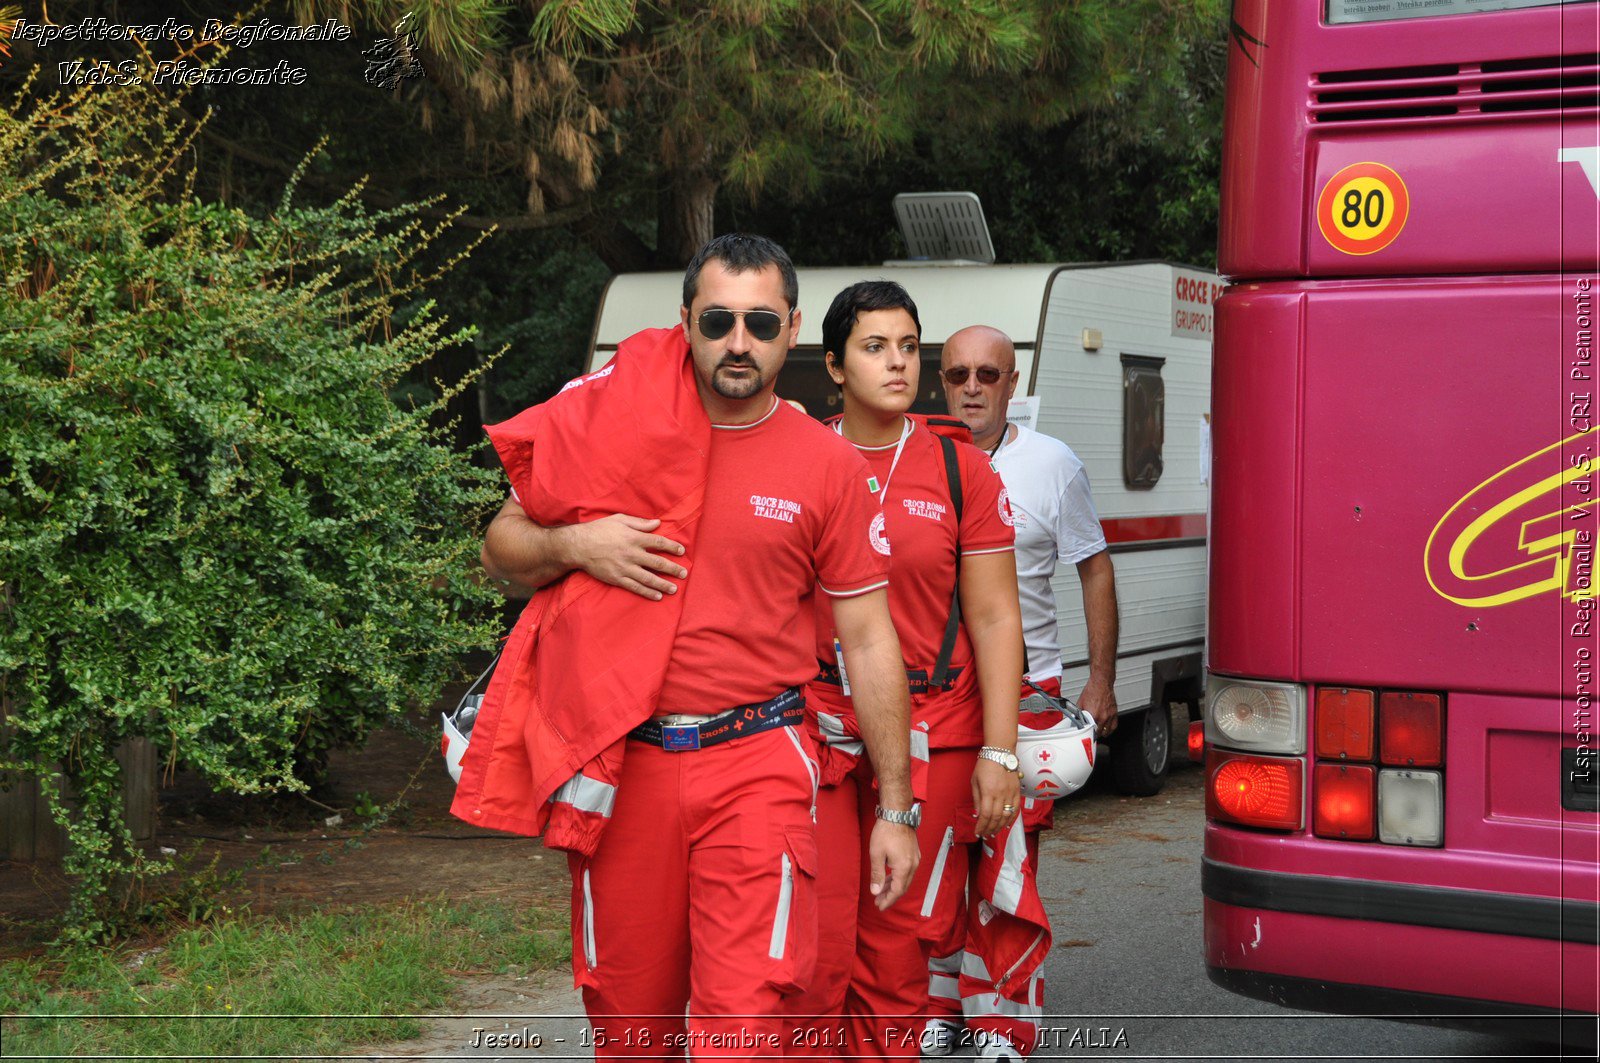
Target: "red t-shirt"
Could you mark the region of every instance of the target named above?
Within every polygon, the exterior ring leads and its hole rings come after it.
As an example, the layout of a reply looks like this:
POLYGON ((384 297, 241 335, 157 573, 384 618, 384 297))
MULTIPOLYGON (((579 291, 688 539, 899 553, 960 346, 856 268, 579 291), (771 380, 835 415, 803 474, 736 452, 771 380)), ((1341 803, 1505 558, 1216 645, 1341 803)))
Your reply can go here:
POLYGON ((781 401, 766 418, 747 426, 713 426, 704 509, 694 546, 679 560, 690 573, 678 592, 687 596, 656 712, 709 714, 737 705, 765 700, 816 675, 814 615, 832 616, 825 596, 851 596, 886 586, 889 569, 888 547, 874 521, 881 516, 877 495, 869 489, 867 463, 835 433, 781 401))
MULTIPOLYGON (((939 441, 925 426, 917 424, 905 443, 898 464, 894 464, 895 445, 860 449, 880 487, 887 485, 883 508, 894 561, 889 590, 890 609, 907 669, 931 674, 941 647, 957 575, 956 557, 1013 550, 1014 535, 1003 485, 984 452, 965 442, 955 442, 963 494, 962 518, 958 529, 939 441)), ((977 745, 983 742, 982 707, 970 639, 963 624, 957 634, 950 667, 962 669, 952 689, 912 696, 911 723, 928 723, 931 748, 977 745)), ((822 711, 848 715, 854 711, 840 688, 816 682, 807 691, 822 711)), ((817 611, 817 657, 824 662, 836 664, 833 643, 835 633, 830 612, 817 611)))

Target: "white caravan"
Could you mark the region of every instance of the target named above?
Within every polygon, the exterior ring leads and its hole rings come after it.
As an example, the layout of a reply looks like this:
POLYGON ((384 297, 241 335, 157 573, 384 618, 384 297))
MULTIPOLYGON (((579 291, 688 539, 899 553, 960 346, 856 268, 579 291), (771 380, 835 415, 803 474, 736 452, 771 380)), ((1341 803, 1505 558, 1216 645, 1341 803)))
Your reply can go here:
MULTIPOLYGON (((946 413, 936 372, 943 340, 962 327, 980 323, 1000 328, 1015 340, 1021 377, 1012 416, 1067 443, 1084 462, 1115 565, 1122 623, 1116 692, 1123 718, 1110 749, 1114 782, 1126 793, 1154 794, 1164 783, 1172 742, 1169 703, 1184 703, 1197 720, 1203 681, 1211 360, 1211 302, 1221 286, 1212 272, 1161 262, 1047 265, 904 264, 799 270, 802 319, 799 341, 779 378, 779 395, 799 401, 818 418, 838 412, 840 397, 822 369, 821 322, 835 293, 862 279, 891 279, 905 286, 920 308, 924 353, 919 412, 946 413)), ((617 275, 601 297, 587 371, 603 366, 621 340, 639 330, 674 323, 681 298, 681 272, 617 275)), ((1061 565, 1055 578, 1066 693, 1075 695, 1087 678, 1086 629, 1076 571, 1061 565)))

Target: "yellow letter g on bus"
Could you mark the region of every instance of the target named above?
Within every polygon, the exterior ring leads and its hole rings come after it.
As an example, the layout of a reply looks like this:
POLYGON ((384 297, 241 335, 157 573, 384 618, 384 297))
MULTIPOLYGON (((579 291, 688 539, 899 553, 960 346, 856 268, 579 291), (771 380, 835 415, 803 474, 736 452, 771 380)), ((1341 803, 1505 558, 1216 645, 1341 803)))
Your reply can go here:
POLYGON ((1492 475, 1456 502, 1433 529, 1425 546, 1424 567, 1430 586, 1441 596, 1460 605, 1478 607, 1500 606, 1546 593, 1556 593, 1575 601, 1594 597, 1591 560, 1595 542, 1595 458, 1591 447, 1597 429, 1585 430, 1535 453, 1492 475))

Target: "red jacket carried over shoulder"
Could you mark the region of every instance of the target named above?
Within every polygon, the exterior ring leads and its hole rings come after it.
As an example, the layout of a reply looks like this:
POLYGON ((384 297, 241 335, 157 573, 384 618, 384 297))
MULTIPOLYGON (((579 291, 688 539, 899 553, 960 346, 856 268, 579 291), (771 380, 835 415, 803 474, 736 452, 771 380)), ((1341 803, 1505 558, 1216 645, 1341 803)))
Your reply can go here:
MULTIPOLYGON (((536 591, 514 626, 488 688, 465 755, 452 813, 468 823, 529 836, 544 834, 546 846, 592 854, 610 814, 628 731, 652 715, 663 681, 681 613, 682 594, 654 602, 576 571, 536 591)), ((691 546, 703 505, 711 428, 697 389, 687 341, 680 327, 642 331, 624 341, 607 367, 570 382, 553 398, 487 429, 524 511, 541 526, 569 525, 619 513, 662 519, 658 534, 691 546)))

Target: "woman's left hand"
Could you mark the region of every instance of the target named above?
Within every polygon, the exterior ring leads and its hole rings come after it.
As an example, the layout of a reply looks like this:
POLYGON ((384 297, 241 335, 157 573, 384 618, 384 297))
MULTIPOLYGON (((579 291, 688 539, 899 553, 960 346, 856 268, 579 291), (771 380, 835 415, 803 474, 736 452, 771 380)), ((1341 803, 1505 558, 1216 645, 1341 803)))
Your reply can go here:
POLYGON ((1008 826, 1021 811, 1020 780, 1016 772, 1010 771, 994 761, 979 757, 972 778, 972 789, 975 809, 977 814, 976 832, 979 837, 987 837, 1008 826))

